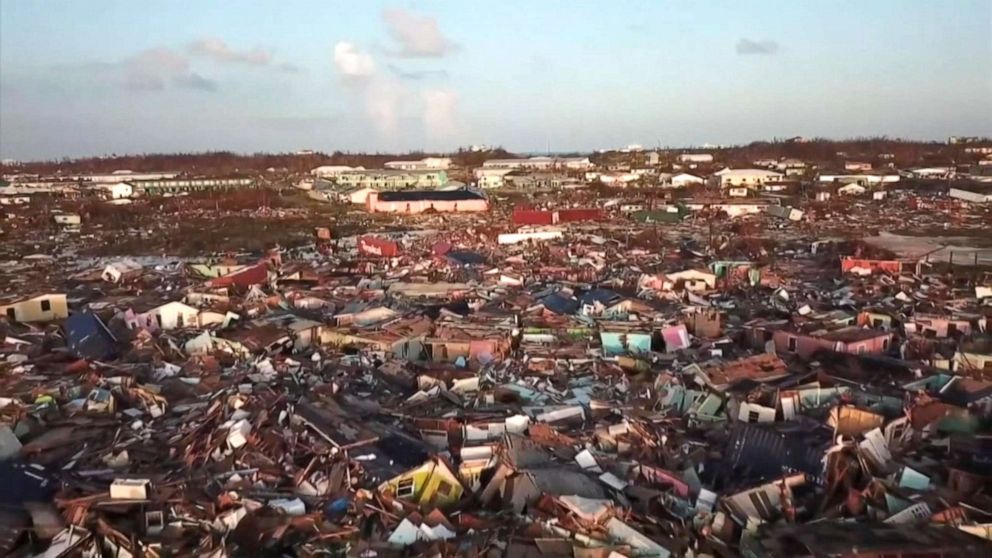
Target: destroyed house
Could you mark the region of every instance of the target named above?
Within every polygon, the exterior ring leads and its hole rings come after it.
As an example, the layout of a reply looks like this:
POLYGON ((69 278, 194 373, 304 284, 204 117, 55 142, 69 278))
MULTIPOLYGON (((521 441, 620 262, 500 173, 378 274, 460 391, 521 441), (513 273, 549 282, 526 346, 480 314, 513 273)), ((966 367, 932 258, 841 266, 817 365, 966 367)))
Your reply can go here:
POLYGON ((302 401, 293 407, 296 418, 313 430, 323 439, 339 450, 348 450, 352 451, 375 442, 380 439, 379 435, 368 428, 359 420, 351 416, 333 401, 324 399, 320 401, 302 401))
POLYGON ((19 322, 28 323, 57 321, 65 318, 69 315, 66 295, 59 293, 52 293, 48 294, 40 294, 28 297, 8 296, 0 300, 0 315, 10 322, 19 322))
POLYGON ((159 331, 168 331, 173 329, 199 326, 199 310, 178 301, 171 301, 165 302, 154 300, 136 300, 123 314, 123 319, 129 329, 145 329, 152 332, 159 331))
POLYGON ((254 285, 263 285, 268 282, 269 275, 267 262, 263 261, 254 265, 242 268, 225 275, 220 276, 209 280, 207 284, 211 287, 236 287, 243 290, 249 288, 254 285))
POLYGON ((816 352, 824 349, 839 352, 857 354, 884 354, 890 350, 893 338, 893 333, 887 331, 851 327, 830 331, 814 331, 806 333, 789 329, 777 330, 772 334, 776 352, 782 355, 792 354, 804 359, 808 359, 816 352))
POLYGON ((726 452, 720 465, 720 478, 727 483, 738 483, 746 481, 762 481, 778 478, 787 473, 795 471, 803 472, 814 478, 821 478, 824 472, 823 453, 832 442, 832 431, 818 423, 805 421, 758 424, 737 421, 731 430, 726 452))
POLYGON ((992 368, 992 336, 984 335, 962 341, 954 354, 953 361, 955 370, 962 372, 975 372, 988 373, 992 368))
POLYGON ((467 321, 463 322, 448 321, 438 324, 432 336, 425 339, 424 344, 428 347, 432 360, 436 362, 486 363, 496 360, 501 360, 509 354, 510 348, 509 330, 505 328, 498 329, 494 325, 478 322, 467 321))
POLYGON ((447 461, 439 457, 435 456, 418 466, 385 481, 379 486, 379 490, 392 495, 399 499, 415 502, 425 509, 442 508, 452 506, 460 500, 464 492, 464 487, 447 461))
POLYGON ((841 269, 842 273, 868 274, 882 272, 897 275, 901 273, 903 268, 902 262, 895 260, 887 260, 869 259, 849 257, 841 257, 841 269))

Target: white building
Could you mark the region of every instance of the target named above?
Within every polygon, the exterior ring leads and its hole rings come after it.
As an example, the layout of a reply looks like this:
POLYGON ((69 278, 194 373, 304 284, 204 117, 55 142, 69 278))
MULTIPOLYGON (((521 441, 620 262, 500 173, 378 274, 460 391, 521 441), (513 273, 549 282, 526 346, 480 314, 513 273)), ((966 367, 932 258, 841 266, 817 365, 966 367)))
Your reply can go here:
POLYGON ((505 186, 505 177, 513 171, 513 169, 495 168, 478 168, 474 170, 474 175, 477 180, 477 184, 480 188, 487 189, 499 188, 505 186))
POLYGON ((317 167, 311 170, 310 173, 316 177, 327 178, 335 177, 348 172, 365 170, 364 167, 353 167, 341 165, 326 165, 317 167))
POLYGON ((131 198, 134 194, 134 189, 132 185, 126 182, 118 182, 114 183, 110 183, 100 184, 94 187, 103 192, 104 197, 114 200, 131 198))
POLYGON ((868 162, 847 161, 849 162, 845 162, 844 168, 848 171, 863 172, 872 170, 872 164, 868 162))
POLYGON ((688 173, 679 173, 675 174, 665 173, 659 174, 659 184, 664 188, 683 188, 695 184, 704 184, 704 178, 688 173))
POLYGON ((681 154, 677 157, 677 161, 681 163, 712 163, 714 158, 712 154, 704 153, 684 153, 686 154, 681 154))
POLYGON ((384 167, 388 169, 413 171, 412 170, 448 170, 452 161, 448 158, 427 157, 423 159, 415 161, 392 161, 385 163, 384 167))
POLYGON ((640 174, 629 172, 617 172, 615 173, 604 173, 599 175, 599 180, 603 185, 622 186, 640 179, 640 174))
POLYGON ((818 181, 823 182, 827 182, 856 183, 864 186, 868 186, 898 182, 901 178, 899 174, 895 173, 864 173, 862 174, 822 174, 818 176, 818 181))
POLYGON ((533 170, 548 170, 552 169, 585 170, 592 167, 590 160, 586 157, 563 158, 540 156, 523 159, 494 159, 488 160, 483 163, 483 168, 488 169, 505 169, 516 170, 520 169, 533 170))
POLYGON ((802 170, 806 168, 806 163, 801 160, 793 158, 786 158, 779 161, 774 165, 775 168, 788 174, 788 171, 793 170, 802 170))
POLYGON ((97 184, 109 184, 121 182, 130 182, 142 180, 168 180, 177 178, 181 173, 170 171, 148 172, 135 172, 128 170, 118 170, 108 174, 85 174, 70 176, 58 177, 63 180, 72 180, 97 184))
POLYGON ((377 191, 373 188, 364 186, 354 186, 356 187, 347 188, 338 192, 338 196, 340 200, 349 203, 362 205, 366 204, 371 193, 377 191))
POLYGON ((764 169, 732 169, 726 168, 714 174, 718 179, 721 187, 730 187, 741 186, 751 188, 757 188, 762 184, 769 181, 777 181, 782 179, 782 173, 764 169))

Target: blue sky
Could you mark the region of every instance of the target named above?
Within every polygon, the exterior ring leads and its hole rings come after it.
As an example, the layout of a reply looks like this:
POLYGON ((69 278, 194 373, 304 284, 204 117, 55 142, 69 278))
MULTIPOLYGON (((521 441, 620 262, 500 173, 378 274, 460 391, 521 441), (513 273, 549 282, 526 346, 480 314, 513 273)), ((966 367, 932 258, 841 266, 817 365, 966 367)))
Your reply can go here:
POLYGON ((586 150, 640 143, 648 146, 733 143, 794 135, 840 137, 872 135, 927 139, 992 134, 992 0, 917 1, 911 0, 837 1, 542 1, 402 2, 147 0, 3 0, 0 4, 0 156, 27 159, 118 153, 227 150, 241 151, 450 149, 480 142, 519 151, 586 150))

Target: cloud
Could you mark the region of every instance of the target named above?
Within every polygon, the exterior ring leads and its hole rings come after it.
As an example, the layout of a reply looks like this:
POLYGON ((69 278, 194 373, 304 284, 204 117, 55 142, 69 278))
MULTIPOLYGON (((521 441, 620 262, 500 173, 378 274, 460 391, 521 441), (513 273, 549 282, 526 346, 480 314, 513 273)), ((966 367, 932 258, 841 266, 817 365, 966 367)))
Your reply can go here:
POLYGON ((191 55, 207 58, 219 63, 242 64, 257 66, 265 66, 272 62, 272 54, 268 51, 258 47, 251 50, 241 51, 234 50, 222 40, 217 38, 203 38, 189 44, 187 50, 191 55))
POLYGON ((165 90, 169 82, 177 87, 206 91, 214 91, 218 88, 216 83, 192 71, 189 59, 176 51, 167 47, 156 47, 141 51, 116 63, 100 63, 90 66, 96 70, 104 72, 120 81, 122 87, 128 90, 149 92, 165 90))
POLYGON ((780 50, 780 45, 776 42, 772 40, 753 40, 745 38, 740 38, 736 45, 736 51, 738 55, 769 55, 778 53, 780 50))
POLYGON ((377 80, 370 85, 365 96, 367 114, 381 135, 385 138, 391 140, 396 137, 398 131, 399 107, 402 95, 401 88, 387 80, 377 80))
POLYGON ((359 79, 371 77, 375 72, 375 65, 374 60, 370 54, 360 51, 357 46, 349 42, 342 41, 335 44, 333 57, 335 66, 338 72, 343 78, 350 79, 359 79))
POLYGON ((457 121, 458 95, 453 89, 428 89, 423 91, 421 95, 424 107, 423 116, 424 125, 428 136, 435 139, 444 139, 449 138, 455 134, 458 128, 457 121))
POLYGON ((173 78, 173 83, 180 87, 197 90, 211 92, 217 90, 217 82, 206 78, 195 72, 178 75, 173 78))
POLYGON ((133 91, 158 91, 165 89, 165 81, 161 78, 157 76, 141 73, 135 73, 126 75, 122 84, 124 88, 133 91))
POLYGON ((448 72, 444 70, 432 70, 410 71, 406 71, 392 64, 388 64, 387 67, 393 75, 402 79, 417 81, 425 79, 434 78, 446 79, 448 76, 448 72))
POLYGON ((123 64, 131 70, 153 71, 157 70, 167 73, 179 73, 187 71, 189 66, 189 62, 187 58, 167 47, 156 47, 144 50, 124 60, 123 64))
POLYGON ((400 8, 384 9, 382 16, 390 35, 398 45, 399 49, 391 53, 397 56, 416 58, 435 58, 442 57, 458 48, 456 44, 443 36, 436 21, 433 17, 419 15, 400 8))

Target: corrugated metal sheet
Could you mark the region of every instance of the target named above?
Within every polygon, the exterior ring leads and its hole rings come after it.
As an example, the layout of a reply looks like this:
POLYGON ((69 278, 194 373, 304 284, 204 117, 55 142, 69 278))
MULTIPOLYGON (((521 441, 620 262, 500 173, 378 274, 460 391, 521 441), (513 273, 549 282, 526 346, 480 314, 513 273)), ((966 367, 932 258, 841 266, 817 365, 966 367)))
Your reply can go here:
POLYGON ((566 222, 589 221, 600 220, 603 218, 603 214, 601 210, 596 208, 582 208, 580 209, 567 209, 558 211, 558 222, 566 222))
POLYGON ((395 257, 400 253, 399 246, 396 242, 373 236, 362 236, 358 242, 358 250, 360 254, 372 256, 389 257, 395 257))
POLYGON ((554 218, 553 212, 527 209, 514 209, 512 217, 514 224, 521 225, 548 225, 553 224, 554 218))
POLYGON ((804 472, 817 479, 822 478, 823 471, 822 456, 830 441, 829 432, 825 436, 814 429, 805 427, 797 423, 785 423, 774 425, 760 425, 748 423, 737 423, 734 427, 724 453, 724 475, 727 480, 740 481, 745 479, 762 480, 778 477, 786 473, 796 471, 804 472))
POLYGON ((544 211, 518 207, 514 209, 512 216, 514 224, 523 225, 547 225, 559 223, 601 220, 605 217, 601 209, 595 208, 585 208, 552 210, 544 211))
POLYGON ((210 280, 209 283, 211 287, 237 286, 243 288, 247 288, 253 285, 265 283, 268 279, 268 263, 263 261, 257 264, 227 275, 210 280))

